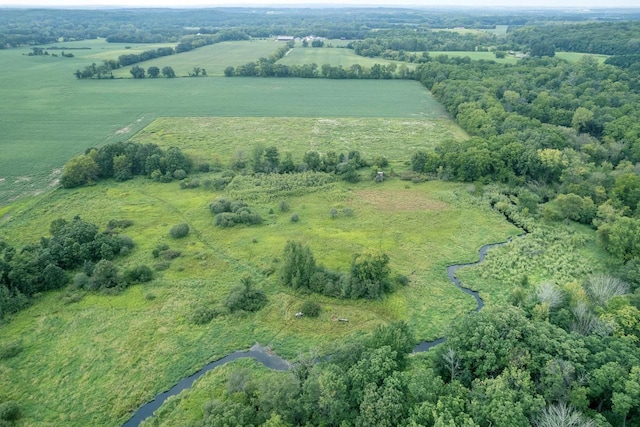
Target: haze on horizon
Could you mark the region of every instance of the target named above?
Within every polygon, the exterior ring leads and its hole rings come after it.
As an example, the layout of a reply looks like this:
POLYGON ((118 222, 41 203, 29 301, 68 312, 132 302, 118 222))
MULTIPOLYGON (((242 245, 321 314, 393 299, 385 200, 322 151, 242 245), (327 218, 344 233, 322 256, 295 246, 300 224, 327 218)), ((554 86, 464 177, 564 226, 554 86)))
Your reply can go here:
POLYGON ((519 9, 542 8, 584 9, 621 8, 639 8, 637 0, 614 0, 604 3, 600 0, 529 0, 525 2, 515 2, 511 0, 486 0, 480 3, 469 0, 400 0, 395 2, 391 0, 349 0, 342 2, 335 0, 188 0, 181 1, 171 0, 0 0, 0 7, 42 7, 61 8, 65 7, 82 8, 112 7, 131 8, 139 7, 152 8, 219 7, 223 6, 248 7, 274 7, 337 6, 341 7, 356 6, 389 6, 398 7, 402 6, 419 7, 471 7, 475 9, 497 7, 519 9))

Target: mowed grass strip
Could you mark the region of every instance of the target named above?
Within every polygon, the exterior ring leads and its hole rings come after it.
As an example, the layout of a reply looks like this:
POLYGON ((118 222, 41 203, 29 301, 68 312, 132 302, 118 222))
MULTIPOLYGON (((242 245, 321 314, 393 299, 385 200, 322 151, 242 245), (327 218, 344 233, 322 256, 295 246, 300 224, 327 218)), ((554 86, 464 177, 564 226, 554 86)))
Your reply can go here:
POLYGON ((278 63, 289 66, 293 65, 316 64, 320 67, 325 64, 347 68, 355 64, 365 67, 370 67, 376 64, 382 64, 384 65, 392 63, 401 64, 403 62, 391 61, 380 58, 370 58, 357 55, 352 49, 342 48, 310 48, 294 47, 286 56, 278 61, 278 63))
POLYGON ((19 246, 45 235, 51 219, 72 217, 77 214, 104 227, 110 219, 132 219, 135 224, 124 232, 138 244, 129 257, 118 261, 120 267, 157 263, 150 254, 155 245, 166 243, 183 254, 151 283, 131 287, 120 295, 88 294, 80 302, 71 302, 64 291, 46 293, 29 308, 13 317, 2 329, 2 341, 22 341, 23 353, 0 364, 0 395, 20 402, 25 425, 63 424, 71 426, 120 425, 136 407, 211 360, 259 342, 290 358, 313 347, 328 352, 333 343, 370 330, 376 325, 403 318, 413 326, 421 340, 442 336, 448 323, 475 308, 473 299, 456 290, 446 278, 446 264, 476 260, 478 248, 486 242, 503 240, 519 232, 495 212, 476 203, 463 184, 432 182, 416 185, 393 179, 378 185, 368 181, 358 184, 330 183, 313 193, 296 195, 286 192, 266 197, 262 188, 246 178, 230 191, 180 190, 177 183, 161 184, 142 178, 123 183, 103 182, 93 187, 56 191, 21 204, 0 230, 9 243, 19 246), (378 301, 354 301, 299 294, 278 284, 275 274, 285 243, 293 238, 311 246, 318 263, 345 272, 353 255, 364 250, 382 250, 389 254, 393 273, 407 275, 411 284, 378 301), (270 303, 254 315, 224 315, 201 327, 188 320, 198 305, 219 305, 247 272, 253 276, 258 287, 266 291, 270 303), (223 196, 232 198, 243 193, 265 220, 264 226, 216 229, 207 202, 223 196), (324 311, 318 319, 295 319, 295 314, 305 299, 316 299, 324 311), (172 225, 187 221, 192 231, 186 239, 174 240, 167 234, 172 225), (394 193, 392 202, 400 207, 394 212, 375 192, 394 193), (353 216, 340 215, 332 220, 329 210, 333 208, 342 213, 345 208, 353 210, 353 216), (286 199, 292 208, 288 213, 278 211, 279 200, 286 199), (334 322, 333 316, 348 318, 348 323, 334 322), (297 224, 290 221, 291 212, 299 213, 297 224))

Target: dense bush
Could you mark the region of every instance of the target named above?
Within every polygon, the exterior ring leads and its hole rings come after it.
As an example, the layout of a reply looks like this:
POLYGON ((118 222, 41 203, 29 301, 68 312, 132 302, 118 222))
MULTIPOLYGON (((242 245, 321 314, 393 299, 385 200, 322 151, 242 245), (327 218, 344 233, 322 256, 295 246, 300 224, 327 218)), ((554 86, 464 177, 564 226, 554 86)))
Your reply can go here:
POLYGON ((191 322, 197 325, 203 325, 208 323, 215 318, 221 314, 219 309, 215 307, 204 305, 200 305, 195 308, 191 314, 190 317, 191 322))
POLYGON ((260 225, 263 221, 262 217, 257 213, 253 213, 246 203, 239 201, 223 199, 217 199, 209 205, 211 212, 215 214, 214 223, 217 227, 226 228, 233 227, 240 224, 249 225, 260 225))
POLYGON ((23 346, 21 341, 12 341, 10 342, 5 342, 0 344, 0 360, 8 359, 16 356, 23 350, 23 346))
POLYGON ((225 305, 230 312, 243 311, 253 312, 258 311, 266 305, 267 301, 266 294, 261 290, 255 289, 252 280, 249 276, 246 276, 241 279, 242 284, 234 288, 228 296, 225 302, 225 305))
POLYGON ((125 271, 123 276, 127 284, 137 284, 149 282, 153 279, 153 271, 148 266, 144 265, 140 265, 126 270, 125 271))
POLYGON ((177 239, 186 237, 189 233, 190 229, 188 224, 186 223, 182 223, 174 226, 170 229, 170 233, 171 237, 177 239))
POLYGON ((10 422, 18 420, 20 417, 20 409, 17 403, 13 401, 6 401, 1 403, 0 404, 0 420, 10 422))
POLYGON ((314 318, 319 316, 319 315, 321 311, 321 307, 317 302, 308 300, 303 303, 300 309, 300 310, 304 315, 305 316, 314 318))

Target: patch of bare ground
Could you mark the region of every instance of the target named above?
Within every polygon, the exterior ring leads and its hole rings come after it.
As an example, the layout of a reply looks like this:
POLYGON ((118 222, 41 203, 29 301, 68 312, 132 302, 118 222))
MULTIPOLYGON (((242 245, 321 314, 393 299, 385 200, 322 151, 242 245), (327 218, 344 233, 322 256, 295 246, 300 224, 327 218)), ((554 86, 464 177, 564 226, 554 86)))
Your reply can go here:
POLYGON ((124 134, 130 132, 131 130, 131 125, 130 125, 116 131, 116 135, 124 134))
POLYGON ((355 193, 358 197, 371 204, 381 211, 417 211, 424 210, 439 211, 447 208, 448 204, 441 201, 431 199, 422 194, 407 190, 362 190, 355 193))

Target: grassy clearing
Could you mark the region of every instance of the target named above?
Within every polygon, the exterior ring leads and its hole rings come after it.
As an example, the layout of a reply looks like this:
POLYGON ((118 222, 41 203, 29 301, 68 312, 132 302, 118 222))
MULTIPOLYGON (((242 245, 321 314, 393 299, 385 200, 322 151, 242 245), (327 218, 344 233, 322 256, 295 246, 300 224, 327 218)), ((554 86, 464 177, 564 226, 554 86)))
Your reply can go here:
POLYGON ((378 324, 401 318, 412 324, 421 340, 440 336, 449 322, 473 309, 474 302, 449 284, 444 268, 448 263, 474 261, 480 246, 518 232, 490 209, 476 205, 464 185, 440 182, 415 185, 399 181, 352 185, 329 183, 311 194, 271 193, 252 179, 244 179, 225 193, 212 193, 203 189, 179 190, 177 184, 158 184, 142 178, 119 184, 109 182, 88 188, 56 191, 21 203, 1 227, 2 234, 14 245, 33 241, 34 236, 44 235, 51 219, 76 215, 104 226, 111 218, 130 218, 136 223, 126 232, 138 243, 131 256, 120 264, 133 265, 141 263, 152 265, 151 249, 163 242, 184 253, 151 283, 131 288, 118 297, 92 293, 77 303, 67 303, 64 290, 43 295, 38 302, 2 327, 2 340, 21 340, 25 350, 17 357, 0 364, 0 385, 0 394, 21 403, 26 424, 119 425, 135 407, 208 361, 258 341, 289 357, 314 347, 326 352, 334 342, 369 330, 378 324), (380 301, 344 301, 292 293, 264 273, 275 268, 287 239, 300 240, 311 246, 319 262, 333 269, 346 270, 353 254, 364 249, 381 249, 390 254, 392 271, 409 276, 411 285, 380 301), (187 319, 198 304, 219 304, 244 273, 251 273, 270 299, 267 307, 255 315, 238 317, 226 315, 205 326, 195 326, 187 319), (214 227, 206 203, 222 195, 233 198, 240 195, 267 220, 263 226, 220 230, 214 227), (295 319, 294 314, 308 297, 318 300, 324 311, 318 319, 295 319), (188 222, 193 230, 189 237, 176 241, 167 236, 172 224, 188 222), (329 209, 353 208, 354 216, 330 219, 329 209), (291 206, 291 213, 279 213, 276 205, 285 198, 291 206), (301 221, 293 225, 289 220, 292 211, 298 213, 301 221), (333 316, 350 318, 349 324, 331 321, 333 316))
POLYGON ((584 57, 589 57, 595 59, 598 63, 602 64, 610 55, 592 54, 587 53, 567 52, 556 52, 556 57, 563 59, 569 62, 576 62, 580 61, 584 57))
MULTIPOLYGON (((443 54, 452 57, 468 57, 472 60, 477 60, 494 61, 498 63, 506 63, 515 64, 519 59, 512 55, 508 55, 502 59, 496 59, 494 52, 487 52, 443 51, 434 51, 429 53, 432 58, 443 54)), ((570 52, 556 52, 556 57, 563 59, 569 62, 577 62, 586 56, 596 59, 600 63, 604 63, 608 56, 606 55, 590 54, 570 52)))
POLYGON ((320 66, 327 64, 334 66, 340 66, 347 68, 354 64, 358 64, 364 67, 370 67, 376 64, 388 64, 393 62, 400 64, 403 62, 391 61, 380 58, 369 58, 357 55, 353 50, 344 48, 293 48, 285 57, 277 62, 288 66, 310 64, 314 63, 320 66))
POLYGON ((431 95, 416 82, 398 81, 341 81, 290 79, 219 78, 129 79, 77 81, 73 75, 74 71, 98 60, 91 55, 108 55, 106 48, 119 49, 100 41, 78 42, 77 47, 95 46, 90 50, 74 50, 74 58, 25 56, 29 49, 0 50, 0 58, 4 73, 0 88, 3 101, 0 107, 0 126, 4 132, 0 144, 0 205, 20 197, 39 193, 56 184, 62 165, 71 157, 90 147, 118 140, 125 140, 156 118, 163 116, 223 116, 306 117, 432 117, 442 111, 431 95))
POLYGON ((504 58, 500 59, 496 58, 495 53, 493 52, 486 52, 464 51, 433 51, 429 53, 432 58, 441 55, 446 55, 450 57, 468 57, 472 60, 477 60, 494 61, 498 63, 505 63, 514 64, 519 60, 514 56, 508 55, 504 58))
MULTIPOLYGON (((316 150, 325 153, 329 151, 346 154, 351 150, 358 150, 364 158, 372 158, 382 152, 397 167, 409 160, 413 152, 446 139, 464 139, 467 135, 449 119, 426 120, 422 119, 364 118, 188 118, 162 118, 156 120, 132 139, 137 142, 150 143, 166 146, 168 140, 172 144, 178 144, 193 158, 212 163, 228 164, 237 157, 249 157, 254 146, 261 145, 265 147, 276 146, 282 151, 289 151, 298 162, 308 150, 316 150)), ((437 112, 435 107, 432 112, 437 112)))

